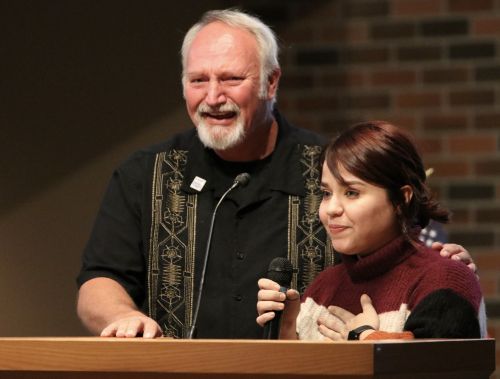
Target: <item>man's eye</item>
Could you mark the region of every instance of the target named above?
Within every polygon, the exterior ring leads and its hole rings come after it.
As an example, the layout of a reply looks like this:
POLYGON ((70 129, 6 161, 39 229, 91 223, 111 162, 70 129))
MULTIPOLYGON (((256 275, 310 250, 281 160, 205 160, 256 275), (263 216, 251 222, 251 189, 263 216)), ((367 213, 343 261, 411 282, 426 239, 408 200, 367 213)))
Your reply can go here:
POLYGON ((244 79, 242 77, 232 76, 234 77, 229 77, 224 79, 224 81, 232 83, 240 82, 244 79))
POLYGON ((206 80, 202 78, 193 78, 189 80, 191 81, 190 82, 194 84, 205 82, 206 80))

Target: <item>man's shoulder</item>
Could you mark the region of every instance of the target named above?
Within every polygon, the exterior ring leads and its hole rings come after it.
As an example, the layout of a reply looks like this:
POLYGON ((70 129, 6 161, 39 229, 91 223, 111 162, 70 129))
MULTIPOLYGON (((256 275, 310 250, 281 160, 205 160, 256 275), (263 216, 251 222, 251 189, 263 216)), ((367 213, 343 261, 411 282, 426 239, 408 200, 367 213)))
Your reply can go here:
POLYGON ((312 145, 325 146, 329 140, 326 137, 315 131, 301 127, 299 127, 289 122, 280 112, 276 110, 275 112, 275 116, 279 123, 281 127, 285 130, 287 135, 296 142, 303 145, 312 145))
POLYGON ((312 145, 325 146, 328 142, 327 138, 316 132, 311 130, 298 127, 292 126, 292 132, 294 136, 298 142, 304 145, 312 145))
POLYGON ((183 131, 172 136, 169 139, 150 145, 135 152, 135 154, 150 154, 155 155, 163 152, 167 152, 173 149, 183 150, 187 150, 191 148, 197 136, 195 128, 190 128, 190 129, 183 131))
POLYGON ((194 128, 178 133, 172 136, 168 139, 142 148, 136 151, 131 154, 131 158, 138 158, 142 157, 155 156, 159 153, 168 152, 172 150, 189 150, 192 146, 196 138, 196 132, 194 128))
POLYGON ((161 153, 168 153, 175 151, 189 151, 193 146, 197 137, 196 136, 196 132, 194 128, 178 133, 172 136, 167 140, 141 148, 130 154, 122 163, 118 168, 127 170, 136 168, 147 169, 153 165, 157 155, 161 153))

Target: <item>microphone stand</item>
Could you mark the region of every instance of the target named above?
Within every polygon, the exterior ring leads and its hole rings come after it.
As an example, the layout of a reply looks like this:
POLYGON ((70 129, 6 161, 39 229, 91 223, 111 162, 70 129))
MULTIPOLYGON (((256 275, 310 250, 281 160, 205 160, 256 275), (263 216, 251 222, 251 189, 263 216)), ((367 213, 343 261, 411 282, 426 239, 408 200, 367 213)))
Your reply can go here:
POLYGON ((228 194, 239 185, 245 186, 248 182, 250 177, 249 174, 244 173, 238 175, 235 179, 231 187, 223 194, 218 202, 215 207, 213 212, 210 224, 208 238, 204 258, 197 299, 191 327, 189 329, 187 335, 187 339, 191 339, 195 338, 196 334, 196 324, 201 301, 201 296, 204 284, 206 271, 210 249, 212 237, 216 214, 218 209, 220 205, 228 194))

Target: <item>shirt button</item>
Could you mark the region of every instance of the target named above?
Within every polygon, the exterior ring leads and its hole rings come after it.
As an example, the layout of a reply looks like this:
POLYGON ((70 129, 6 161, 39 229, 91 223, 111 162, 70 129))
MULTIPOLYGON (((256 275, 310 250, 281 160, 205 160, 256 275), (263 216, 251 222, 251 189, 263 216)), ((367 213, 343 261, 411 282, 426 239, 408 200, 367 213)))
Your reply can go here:
POLYGON ((242 301, 242 296, 240 295, 235 295, 234 298, 234 300, 238 301, 242 301))
POLYGON ((245 254, 241 252, 238 252, 237 255, 237 259, 239 260, 243 260, 245 258, 245 254))

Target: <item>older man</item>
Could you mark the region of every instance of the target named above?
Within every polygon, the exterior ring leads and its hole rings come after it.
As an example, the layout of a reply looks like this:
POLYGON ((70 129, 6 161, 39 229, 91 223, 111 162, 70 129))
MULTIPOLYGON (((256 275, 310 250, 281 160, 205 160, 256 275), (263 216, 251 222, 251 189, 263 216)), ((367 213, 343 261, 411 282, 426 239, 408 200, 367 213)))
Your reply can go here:
MULTIPOLYGON (((303 290, 326 265, 335 264, 335 257, 317 216, 317 210, 320 199, 318 161, 324 140, 316 134, 290 126, 273 107, 281 73, 277 57, 278 48, 273 32, 258 19, 238 11, 210 11, 186 33, 182 48, 183 84, 187 110, 196 128, 176 136, 164 143, 135 153, 114 172, 83 257, 83 265, 79 278, 78 314, 90 332, 104 336, 133 337, 141 335, 148 338, 163 335, 183 338, 192 326, 211 217, 216 204, 238 174, 246 171, 252 177, 247 187, 234 189, 220 205, 215 225, 197 322, 198 338, 260 338, 262 332, 255 322, 257 279, 264 276, 270 261, 277 256, 288 257, 294 266, 293 287, 303 290)), ((448 251, 468 256, 458 245, 448 245, 448 251)))

